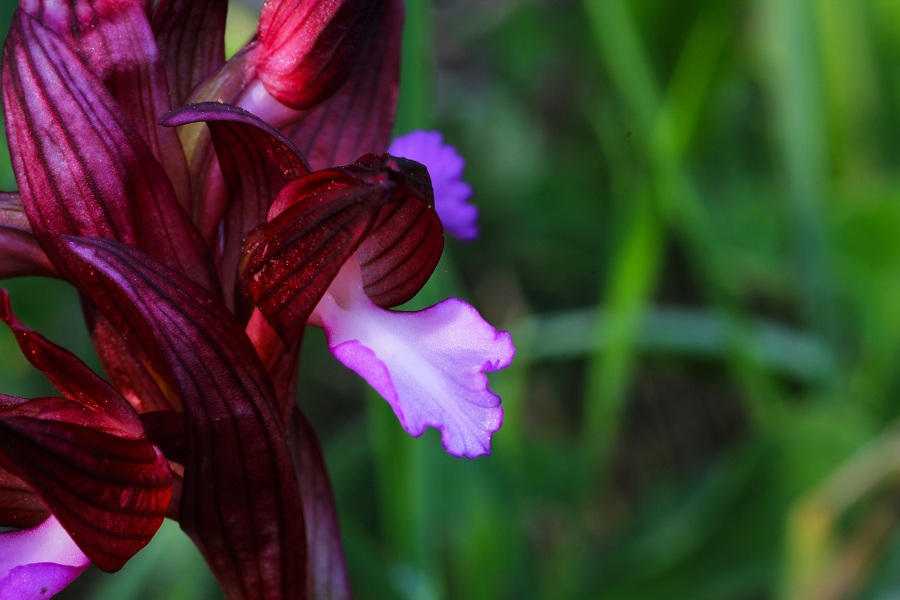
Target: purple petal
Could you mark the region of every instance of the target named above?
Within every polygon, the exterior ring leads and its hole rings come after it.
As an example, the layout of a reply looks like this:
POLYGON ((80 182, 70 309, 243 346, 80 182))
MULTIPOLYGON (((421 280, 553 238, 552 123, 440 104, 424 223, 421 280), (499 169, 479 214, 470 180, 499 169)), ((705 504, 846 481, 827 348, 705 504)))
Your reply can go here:
POLYGON ((89 561, 55 518, 50 517, 38 526, 25 530, 0 533, 0 597, 24 600, 50 597, 63 589, 87 568, 89 561))
POLYGON ((428 425, 441 430, 443 444, 450 454, 472 458, 489 453, 491 436, 501 425, 503 415, 499 397, 489 390, 485 371, 499 370, 509 365, 515 352, 509 334, 497 331, 482 319, 473 307, 453 297, 419 312, 386 311, 371 302, 363 291, 360 271, 355 261, 349 260, 312 315, 324 327, 330 349, 337 359, 367 380, 389 402, 407 432, 418 437, 428 425))
POLYGON ((477 207, 467 202, 472 194, 472 187, 461 179, 465 161, 453 146, 443 143, 442 134, 434 131, 415 131, 395 139, 388 150, 389 154, 407 158, 421 163, 426 166, 430 175, 434 192, 435 206, 445 230, 462 241, 471 241, 479 235, 477 225, 478 211, 477 207))

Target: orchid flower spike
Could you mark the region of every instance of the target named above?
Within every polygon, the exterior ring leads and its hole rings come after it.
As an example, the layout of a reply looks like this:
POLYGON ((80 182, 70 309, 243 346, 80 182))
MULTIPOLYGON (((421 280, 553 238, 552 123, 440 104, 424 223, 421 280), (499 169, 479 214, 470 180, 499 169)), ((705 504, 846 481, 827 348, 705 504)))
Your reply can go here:
POLYGON ((307 325, 322 326, 335 356, 366 379, 385 397, 411 435, 436 426, 449 453, 469 457, 486 454, 504 413, 484 374, 510 365, 514 350, 508 333, 495 331, 470 305, 453 298, 419 312, 390 311, 413 297, 427 281, 442 255, 444 229, 465 240, 477 236, 470 186, 461 181, 463 159, 436 134, 421 132, 396 140, 392 154, 366 154, 388 148, 397 105, 403 0, 267 0, 255 38, 226 62, 223 50, 227 0, 22 0, 13 16, 0 71, 10 155, 19 191, 0 195, 0 277, 35 275, 59 277, 77 288, 91 337, 109 381, 19 321, 0 290, 0 320, 13 331, 25 357, 61 392, 58 397, 27 399, 0 394, 0 526, 21 530, 0 533, 0 598, 46 597, 60 590, 91 563, 108 573, 118 570, 150 541, 165 517, 176 519, 198 547, 228 598, 350 598, 334 500, 318 441, 294 399, 300 340, 307 325), (172 128, 203 121, 207 127, 172 128))

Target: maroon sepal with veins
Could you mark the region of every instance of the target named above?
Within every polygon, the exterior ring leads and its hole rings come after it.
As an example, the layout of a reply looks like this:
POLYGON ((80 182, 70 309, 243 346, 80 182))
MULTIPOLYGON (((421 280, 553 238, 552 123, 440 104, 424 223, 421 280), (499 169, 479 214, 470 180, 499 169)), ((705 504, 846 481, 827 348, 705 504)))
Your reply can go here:
POLYGON ((160 0, 153 13, 152 26, 166 72, 173 106, 181 105, 186 101, 190 92, 209 75, 221 67, 225 61, 224 35, 228 0, 160 0))
POLYGON ((208 126, 229 195, 227 207, 220 231, 221 241, 217 263, 226 303, 234 302, 233 310, 244 323, 249 316, 252 302, 243 286, 236 285, 243 241, 252 230, 265 221, 273 200, 286 183, 309 173, 309 166, 293 143, 272 127, 257 117, 238 107, 218 102, 206 102, 184 106, 165 115, 160 119, 160 124, 167 127, 176 127, 203 121, 208 126))
POLYGON ((64 2, 45 0, 22 0, 21 8, 58 35, 71 47, 117 101, 165 169, 183 206, 187 207, 190 201, 190 179, 182 147, 175 133, 156 127, 156 117, 172 108, 167 77, 148 19, 143 0, 71 0, 64 2))
POLYGON ((167 174, 131 120, 95 74, 63 40, 20 8, 15 14, 5 49, 2 76, 4 105, 11 156, 22 200, 35 236, 56 267, 60 267, 55 245, 58 234, 101 236, 116 239, 142 249, 212 290, 216 279, 206 247, 178 200, 167 174))
MULTIPOLYGON (((137 414, 123 397, 72 354, 51 343, 21 323, 12 312, 6 292, 0 293, 0 318, 13 330, 25 356, 53 382, 65 397, 28 399, 0 395, 0 466, 27 485, 60 522, 91 561, 106 571, 117 570, 152 538, 165 516, 171 494, 172 477, 165 456, 146 439, 137 414)), ((20 507, 27 512, 29 502, 24 489, 8 476, 3 476, 4 494, 17 493, 20 507)))
MULTIPOLYGON (((58 234, 98 236, 116 239, 139 248, 212 290, 220 288, 207 249, 183 207, 179 204, 168 174, 134 124, 91 67, 55 33, 21 9, 16 12, 5 50, 3 65, 3 95, 12 160, 20 190, 21 199, 33 236, 61 276, 72 278, 58 254, 58 234)), ((140 410, 161 410, 179 407, 179 402, 164 384, 164 376, 147 367, 155 362, 135 351, 90 305, 84 311, 98 355, 115 386, 140 410)), ((48 20, 66 7, 55 5, 39 14, 48 20)), ((102 19, 99 27, 109 26, 102 19)))
POLYGON ((19 194, 12 192, 0 192, 0 247, 4 248, 0 256, 0 278, 34 275, 47 276, 56 276, 56 270, 35 239, 19 194))
POLYGON ((400 50, 405 7, 402 0, 385 0, 373 25, 365 45, 343 85, 333 94, 293 123, 284 127, 287 136, 295 142, 315 170, 347 164, 367 152, 382 151, 388 148, 395 119, 399 89, 400 50))
POLYGON ((218 299, 192 281, 138 250, 111 240, 96 238, 66 238, 61 245, 67 249, 68 270, 76 275, 79 286, 117 329, 129 328, 148 356, 161 357, 165 365, 155 365, 156 370, 167 369, 184 404, 186 441, 184 481, 180 510, 181 527, 192 537, 230 598, 292 598, 309 583, 304 512, 292 451, 285 434, 287 427, 267 374, 240 324, 218 299))
POLYGON ((26 482, 0 467, 0 527, 10 527, 20 529, 34 527, 48 518, 50 514, 45 505, 26 482))
POLYGON ((298 481, 302 482, 301 487, 310 560, 308 596, 318 600, 348 600, 351 596, 340 533, 337 512, 327 470, 316 434, 297 405, 293 407, 292 429, 289 433, 289 441, 293 450, 298 481))
POLYGON ((258 62, 259 76, 269 93, 281 103, 295 109, 311 108, 332 94, 347 78, 362 50, 377 18, 383 0, 345 0, 341 2, 311 2, 303 0, 282 0, 278 2, 267 2, 261 11, 258 32, 261 51, 258 62))
POLYGON ((273 0, 264 4, 256 39, 198 86, 189 97, 189 102, 220 101, 239 105, 277 127, 296 143, 315 169, 347 164, 366 152, 382 151, 388 147, 395 117, 399 86, 400 52, 404 7, 403 0, 349 0, 342 2, 311 2, 303 0, 273 0))
POLYGON ((286 183, 309 173, 310 169, 305 159, 290 140, 262 120, 239 107, 217 102, 207 102, 188 105, 164 115, 160 121, 161 125, 172 127, 206 121, 227 188, 227 206, 219 233, 221 240, 218 267, 225 301, 237 316, 240 322, 247 324, 247 332, 272 379, 286 419, 292 415, 299 347, 285 347, 271 328, 258 314, 253 314, 254 303, 243 276, 246 258, 241 252, 243 241, 253 229, 265 221, 274 198, 286 183))
POLYGON ((250 289, 260 311, 287 344, 298 339, 316 305, 347 260, 359 260, 366 292, 373 301, 384 307, 394 306, 408 300, 419 291, 435 268, 443 248, 442 227, 433 207, 433 197, 427 170, 418 163, 384 154, 364 156, 350 166, 319 171, 295 180, 284 187, 270 210, 269 222, 256 231, 250 241, 247 271, 250 289))

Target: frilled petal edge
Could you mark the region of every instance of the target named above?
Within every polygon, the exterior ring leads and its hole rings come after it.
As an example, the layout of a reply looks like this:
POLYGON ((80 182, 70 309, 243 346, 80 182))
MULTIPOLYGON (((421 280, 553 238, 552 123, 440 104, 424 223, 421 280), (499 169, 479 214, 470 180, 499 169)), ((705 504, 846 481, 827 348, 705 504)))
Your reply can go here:
POLYGON ((509 366, 515 352, 509 333, 497 330, 483 320, 474 307, 453 297, 419 312, 388 311, 369 301, 363 290, 358 265, 351 259, 318 305, 312 317, 324 327, 330 349, 337 359, 360 375, 388 401, 405 429, 414 436, 420 436, 428 426, 441 430, 444 447, 450 454, 471 458, 490 453, 490 438, 501 426, 503 413, 498 396, 489 389, 485 372, 498 370, 509 366))

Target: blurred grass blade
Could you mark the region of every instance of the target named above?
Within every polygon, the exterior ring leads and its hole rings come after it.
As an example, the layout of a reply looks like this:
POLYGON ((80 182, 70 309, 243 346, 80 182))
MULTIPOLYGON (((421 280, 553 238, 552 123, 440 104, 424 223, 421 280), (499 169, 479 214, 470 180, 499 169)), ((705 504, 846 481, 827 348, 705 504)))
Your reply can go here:
POLYGON ((592 335, 608 340, 603 352, 596 352, 590 368, 584 419, 581 430, 580 449, 585 468, 590 470, 590 465, 605 465, 617 436, 627 389, 634 365, 637 336, 654 289, 662 260, 663 233, 646 197, 636 209, 634 217, 615 256, 609 291, 605 304, 612 318, 597 324, 592 335))
POLYGON ((803 313, 808 325, 829 339, 835 339, 838 321, 826 233, 823 216, 828 201, 826 173, 829 159, 826 133, 820 62, 816 40, 815 0, 767 0, 763 5, 763 22, 760 28, 759 44, 769 66, 764 71, 774 101, 773 126, 777 136, 787 187, 787 206, 792 226, 796 276, 800 286, 803 313))
POLYGON ((401 84, 395 132, 404 133, 416 129, 427 129, 433 127, 434 113, 434 85, 433 10, 430 0, 406 0, 406 18, 403 36, 403 59, 401 65, 401 84))
MULTIPOLYGON (((656 306, 646 310, 636 336, 636 351, 642 355, 650 354, 726 362, 729 358, 728 323, 721 316, 707 310, 656 306)), ((524 325, 540 343, 535 345, 526 361, 567 360, 600 352, 607 352, 615 343, 615 324, 619 315, 609 310, 586 309, 549 315, 536 316, 524 325)), ((804 332, 793 330, 775 322, 759 319, 750 322, 748 328, 757 350, 759 362, 773 373, 804 384, 816 384, 830 377, 835 367, 836 358, 822 341, 804 332)))

